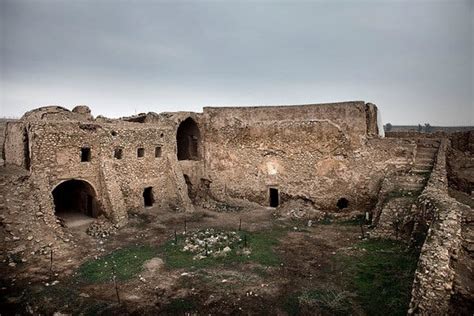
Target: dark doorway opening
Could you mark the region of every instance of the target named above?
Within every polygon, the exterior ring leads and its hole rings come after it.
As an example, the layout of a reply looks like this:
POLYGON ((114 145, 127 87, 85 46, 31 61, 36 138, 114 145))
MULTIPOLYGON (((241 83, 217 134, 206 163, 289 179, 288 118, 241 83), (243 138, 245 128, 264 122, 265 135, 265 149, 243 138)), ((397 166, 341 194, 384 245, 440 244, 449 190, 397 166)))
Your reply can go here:
POLYGON ((153 189, 152 187, 149 187, 145 188, 143 193, 144 203, 145 207, 148 207, 153 206, 154 202, 153 189))
POLYGON ((99 212, 95 191, 91 185, 85 181, 72 179, 62 183, 55 188, 52 193, 54 200, 55 210, 55 214, 58 215, 70 213, 81 213, 90 217, 97 217, 99 212))
POLYGON ((200 150, 199 151, 200 141, 200 132, 198 127, 195 121, 191 118, 188 118, 179 125, 177 132, 177 156, 178 160, 199 160, 200 150))
POLYGON ((348 207, 349 203, 349 201, 345 198, 340 198, 337 203, 337 207, 341 210, 348 207))
POLYGON ((269 199, 270 207, 278 207, 279 205, 279 194, 278 189, 274 188, 269 188, 269 199))

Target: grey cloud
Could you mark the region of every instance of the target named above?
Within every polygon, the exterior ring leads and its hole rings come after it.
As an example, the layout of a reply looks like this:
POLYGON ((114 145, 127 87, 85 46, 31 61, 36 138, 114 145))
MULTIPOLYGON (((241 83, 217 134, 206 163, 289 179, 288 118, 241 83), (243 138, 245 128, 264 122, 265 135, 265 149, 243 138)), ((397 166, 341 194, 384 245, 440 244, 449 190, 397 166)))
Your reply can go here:
POLYGON ((129 114, 134 111, 198 110, 205 105, 243 105, 317 102, 362 99, 376 103, 382 110, 384 120, 394 123, 474 124, 472 89, 473 66, 472 1, 350 1, 282 2, 250 1, 245 2, 107 1, 19 1, 3 0, 1 4, 2 36, 2 66, 2 114, 20 116, 22 111, 47 103, 70 105, 88 102, 96 114, 116 116, 129 114))

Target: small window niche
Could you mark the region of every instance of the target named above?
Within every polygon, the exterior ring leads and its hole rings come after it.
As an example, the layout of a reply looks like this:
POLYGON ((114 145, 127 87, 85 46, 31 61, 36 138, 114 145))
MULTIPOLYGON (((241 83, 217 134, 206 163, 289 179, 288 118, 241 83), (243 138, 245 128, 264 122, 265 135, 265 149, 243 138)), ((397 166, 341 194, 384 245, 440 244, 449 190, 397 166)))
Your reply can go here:
POLYGON ((116 148, 114 151, 114 158, 117 159, 122 159, 123 157, 123 149, 121 148, 116 148))
POLYGON ((81 162, 89 162, 91 159, 91 149, 88 147, 82 147, 81 150, 81 162))
POLYGON ((143 148, 138 148, 137 151, 137 157, 140 158, 144 157, 145 155, 145 149, 143 148))
POLYGON ((161 146, 157 146, 156 148, 155 146, 155 158, 158 158, 162 156, 162 148, 161 146))

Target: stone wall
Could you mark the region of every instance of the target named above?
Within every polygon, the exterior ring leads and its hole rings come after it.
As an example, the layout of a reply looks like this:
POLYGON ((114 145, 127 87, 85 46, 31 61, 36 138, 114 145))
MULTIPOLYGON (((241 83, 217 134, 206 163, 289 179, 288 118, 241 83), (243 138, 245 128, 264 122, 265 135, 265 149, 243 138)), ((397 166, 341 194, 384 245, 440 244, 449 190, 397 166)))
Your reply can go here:
POLYGON ((102 117, 94 119, 86 106, 78 106, 72 111, 56 106, 43 107, 29 112, 14 126, 5 147, 11 162, 24 167, 23 157, 28 156, 31 161, 30 169, 31 179, 46 200, 44 208, 52 211, 53 199, 51 192, 60 184, 71 179, 84 181, 92 187, 98 198, 97 205, 105 215, 116 222, 124 222, 128 210, 144 208, 144 188, 152 187, 156 205, 174 210, 193 210, 190 198, 200 195, 203 185, 207 195, 225 201, 248 201, 264 205, 269 205, 269 188, 278 188, 281 203, 293 200, 305 200, 318 209, 339 211, 336 205, 340 197, 349 200, 349 210, 370 210, 375 202, 381 180, 388 174, 413 162, 413 142, 401 139, 382 139, 378 137, 377 106, 360 101, 330 104, 236 108, 205 108, 203 114, 186 112, 141 114, 116 120, 102 117), (179 124, 192 117, 200 131, 198 160, 177 160, 177 131, 179 124), (81 149, 90 150, 88 161, 81 161, 81 149), (137 148, 144 149, 144 157, 138 157, 137 148), (160 157, 154 157, 157 146, 161 148, 160 157), (115 157, 117 149, 121 151, 121 159, 115 157))
MULTIPOLYGON (((139 209, 144 206, 143 192, 146 187, 152 187, 155 204, 161 207, 168 207, 175 210, 183 204, 182 197, 177 193, 176 177, 171 174, 170 162, 176 164, 175 151, 175 129, 173 124, 166 125, 131 123, 126 122, 106 123, 71 121, 47 121, 29 122, 29 132, 31 136, 31 151, 32 155, 31 170, 32 178, 46 186, 49 193, 61 183, 71 179, 76 179, 85 181, 93 187, 97 195, 102 212, 117 223, 125 220, 127 210, 139 209), (90 152, 90 161, 81 161, 81 148, 88 148, 90 152), (138 148, 144 149, 143 157, 138 157, 138 148), (155 157, 155 151, 157 147, 161 148, 159 157, 155 157), (116 150, 121 150, 120 159, 116 156, 116 150)), ((51 192, 47 196, 52 199, 51 192)))
POLYGON ((409 314, 422 315, 445 315, 448 310, 453 285, 454 273, 452 262, 457 256, 460 247, 461 219, 461 211, 462 205, 448 195, 448 187, 446 167, 446 154, 448 141, 443 138, 437 156, 436 163, 426 186, 419 198, 419 204, 421 208, 421 219, 429 225, 427 236, 422 248, 414 280, 410 305, 409 314))
POLYGON ((4 149, 6 134, 7 125, 8 123, 12 123, 16 121, 15 119, 4 119, 0 118, 0 166, 3 166, 4 164, 5 154, 4 149))
POLYGON ((5 165, 13 165, 25 168, 29 167, 29 162, 30 158, 28 137, 27 128, 27 124, 20 122, 7 122, 5 130, 5 136, 3 145, 3 149, 4 161, 5 165))
POLYGON ((385 131, 385 136, 391 138, 408 138, 412 139, 419 138, 432 138, 437 139, 444 138, 449 136, 449 133, 443 132, 444 131, 439 131, 431 133, 425 133, 414 131, 385 131))
POLYGON ((468 131, 464 132, 459 132, 450 134, 451 145, 448 151, 448 157, 447 162, 449 186, 457 190, 470 194, 474 193, 474 131, 468 131))
POLYGON ((228 198, 244 199, 263 205, 269 205, 269 188, 278 188, 282 203, 295 199, 310 200, 316 208, 337 211, 336 202, 343 197, 349 200, 350 209, 368 210, 375 201, 380 184, 386 173, 396 168, 401 161, 401 165, 409 163, 413 157, 413 144, 409 141, 390 139, 379 139, 376 135, 376 108, 366 106, 365 102, 346 102, 348 103, 297 106, 242 108, 204 108, 203 119, 205 123, 204 140, 204 152, 205 170, 211 182, 210 189, 212 195, 224 200, 228 198))

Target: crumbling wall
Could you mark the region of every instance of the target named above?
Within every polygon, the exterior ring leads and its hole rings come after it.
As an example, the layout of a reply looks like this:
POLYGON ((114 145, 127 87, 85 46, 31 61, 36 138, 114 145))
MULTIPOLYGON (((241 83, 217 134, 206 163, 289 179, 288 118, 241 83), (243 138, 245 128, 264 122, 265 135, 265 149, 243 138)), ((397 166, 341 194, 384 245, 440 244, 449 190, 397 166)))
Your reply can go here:
MULTIPOLYGON (((176 191, 176 185, 173 181, 168 164, 165 158, 170 152, 175 158, 175 133, 173 124, 158 126, 154 124, 141 124, 124 122, 104 123, 69 121, 61 121, 49 122, 39 121, 30 123, 34 139, 32 150, 35 158, 32 162, 31 169, 33 177, 45 177, 47 184, 46 186, 50 192, 57 185, 65 180, 74 179, 85 180, 92 185, 97 194, 103 213, 115 222, 121 223, 125 220, 127 211, 144 207, 144 201, 143 192, 146 187, 153 187, 153 192, 155 204, 161 207, 170 207, 174 209, 184 203, 176 191), (90 148, 90 161, 81 161, 81 148, 90 148), (138 156, 138 148, 144 151, 143 157, 138 156), (116 154, 118 150, 122 151, 120 155, 116 154)), ((51 193, 47 197, 52 198, 51 193)))
MULTIPOLYGON (((367 109, 365 102, 350 102, 339 104, 277 107, 237 108, 204 108, 204 117, 206 125, 204 136, 204 148, 205 170, 211 182, 210 189, 212 195, 224 200, 228 198, 244 199, 264 205, 269 205, 269 188, 278 188, 282 204, 286 199, 301 198, 311 200, 315 207, 337 211, 337 201, 343 197, 348 199, 350 208, 368 209, 375 200, 381 180, 389 169, 396 168, 401 159, 403 164, 410 163, 413 157, 413 145, 410 141, 398 140, 384 140, 368 136, 367 109)), ((374 112, 370 117, 374 116, 373 123, 376 124, 376 116, 374 112)))
POLYGON ((457 190, 462 191, 468 194, 472 194, 474 191, 474 131, 468 131, 464 132, 459 132, 450 134, 451 145, 448 151, 448 157, 447 161, 449 186, 457 190))
POLYGON ((28 168, 30 159, 28 135, 27 126, 22 122, 8 122, 6 125, 5 134, 5 138, 3 146, 4 150, 4 160, 5 165, 13 165, 25 168, 28 168))
POLYGON ((71 111, 63 107, 59 106, 52 105, 38 108, 25 113, 20 120, 25 121, 62 121, 71 120, 86 121, 92 119, 91 111, 88 107, 83 105, 77 106, 71 111))
POLYGON ((338 126, 343 133, 347 135, 351 146, 358 147, 363 144, 369 130, 376 129, 376 121, 372 120, 368 123, 368 108, 364 101, 347 102, 323 104, 313 104, 293 106, 270 106, 248 107, 204 107, 204 116, 207 124, 218 130, 241 123, 252 125, 257 122, 303 122, 321 120, 327 120, 338 126), (375 123, 375 127, 371 126, 375 123))
POLYGON ((366 111, 367 131, 367 135, 372 136, 377 136, 379 135, 378 116, 378 110, 375 104, 370 103, 366 103, 366 111))
POLYGON ((15 119, 1 119, 0 117, 0 166, 3 166, 5 163, 5 156, 4 147, 6 139, 7 125, 9 122, 12 123, 16 121, 15 119))
POLYGON ((429 227, 427 236, 422 248, 414 280, 410 305, 409 314, 422 315, 447 315, 453 285, 454 273, 452 262, 456 258, 460 247, 461 221, 461 209, 462 205, 448 195, 446 160, 447 140, 443 138, 438 152, 436 163, 426 186, 419 198, 419 203, 422 207, 422 220, 428 221, 429 227))

